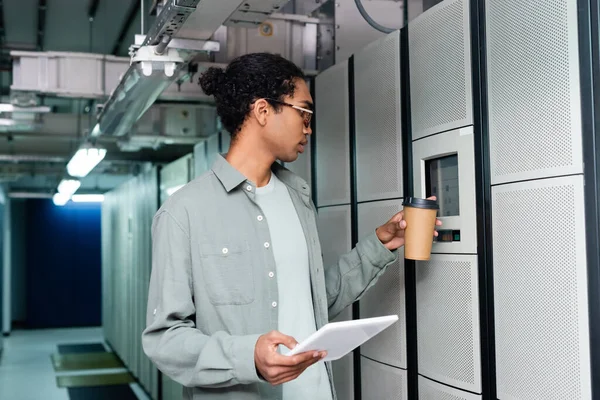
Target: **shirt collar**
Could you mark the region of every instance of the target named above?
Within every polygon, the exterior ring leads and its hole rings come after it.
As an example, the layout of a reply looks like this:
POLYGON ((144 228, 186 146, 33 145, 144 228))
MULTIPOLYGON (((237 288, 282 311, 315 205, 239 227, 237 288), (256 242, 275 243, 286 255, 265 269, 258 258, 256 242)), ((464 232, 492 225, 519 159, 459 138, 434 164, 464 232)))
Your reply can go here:
MULTIPOLYGON (((225 154, 217 154, 212 169, 216 176, 221 182, 228 193, 243 183, 249 181, 246 177, 229 163, 225 158, 225 154)), ((272 170, 281 181, 290 187, 305 195, 309 195, 309 191, 308 184, 301 178, 283 166, 276 162, 272 166, 272 170)))

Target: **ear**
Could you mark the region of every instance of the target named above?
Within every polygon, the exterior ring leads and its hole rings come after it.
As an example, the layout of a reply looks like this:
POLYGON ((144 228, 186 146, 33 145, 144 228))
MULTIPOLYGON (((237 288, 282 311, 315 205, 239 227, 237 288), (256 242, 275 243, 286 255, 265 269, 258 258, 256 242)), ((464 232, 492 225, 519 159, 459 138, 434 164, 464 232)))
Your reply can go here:
POLYGON ((267 118, 271 112, 270 104, 264 99, 258 99, 254 104, 254 106, 251 112, 254 117, 261 126, 265 126, 267 122, 267 118))

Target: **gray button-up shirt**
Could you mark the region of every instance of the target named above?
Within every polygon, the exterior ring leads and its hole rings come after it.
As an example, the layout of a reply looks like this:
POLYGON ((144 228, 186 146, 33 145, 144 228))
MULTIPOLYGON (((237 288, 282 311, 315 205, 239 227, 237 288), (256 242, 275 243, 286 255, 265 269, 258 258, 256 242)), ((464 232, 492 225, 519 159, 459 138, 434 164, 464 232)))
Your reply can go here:
MULTIPOLYGON (((263 214, 254 199, 256 186, 219 155, 210 171, 192 181, 169 198, 155 215, 152 228, 152 271, 149 290, 147 326, 142 335, 143 348, 146 354, 163 373, 185 386, 184 399, 229 400, 281 399, 281 386, 275 387, 257 377, 254 360, 255 345, 260 335, 278 329, 278 310, 274 306, 278 297, 277 281, 269 277, 269 272, 276 269, 268 226, 262 218, 263 214)), ((360 241, 351 252, 342 256, 336 264, 324 267, 317 229, 316 214, 307 182, 275 162, 272 170, 288 188, 307 240, 311 286, 317 330, 360 297, 397 257, 397 251, 391 252, 381 244, 374 231, 360 241)), ((332 389, 331 365, 326 364, 332 389)))

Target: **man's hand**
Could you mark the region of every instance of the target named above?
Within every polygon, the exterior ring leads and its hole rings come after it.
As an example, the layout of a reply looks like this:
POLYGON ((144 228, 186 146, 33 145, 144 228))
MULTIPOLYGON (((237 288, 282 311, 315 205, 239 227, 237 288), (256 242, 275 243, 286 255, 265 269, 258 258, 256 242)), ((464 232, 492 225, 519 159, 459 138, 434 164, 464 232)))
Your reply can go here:
MULTIPOLYGON (((403 218, 403 211, 401 211, 395 215, 385 224, 377 228, 376 233, 378 238, 385 247, 391 251, 395 250, 404 245, 405 241, 404 238, 404 234, 406 227, 406 222, 403 218)), ((438 219, 436 219, 436 225, 441 227, 442 222, 438 219)), ((436 200, 436 196, 430 196, 428 200, 436 200)), ((437 231, 434 231, 434 236, 438 235, 437 231)))
POLYGON ((260 336, 255 347, 254 357, 257 370, 264 379, 273 385, 279 385, 295 379, 305 371, 309 367, 326 356, 326 352, 306 352, 290 356, 281 355, 276 351, 281 343, 291 350, 298 344, 293 337, 288 336, 276 331, 260 336))

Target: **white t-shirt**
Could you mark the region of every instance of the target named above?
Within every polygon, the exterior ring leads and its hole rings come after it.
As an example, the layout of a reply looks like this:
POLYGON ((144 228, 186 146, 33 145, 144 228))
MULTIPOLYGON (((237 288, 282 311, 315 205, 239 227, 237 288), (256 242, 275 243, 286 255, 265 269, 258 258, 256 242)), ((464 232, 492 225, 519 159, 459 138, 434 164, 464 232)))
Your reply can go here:
MULTIPOLYGON (((307 243, 302 227, 286 185, 277 178, 275 174, 271 174, 271 178, 267 186, 256 188, 256 200, 261 209, 268 224, 276 267, 276 273, 278 288, 278 304, 279 332, 294 337, 298 344, 316 331, 316 325, 311 290, 307 243)), ((297 379, 282 385, 284 400, 332 400, 332 394, 324 362, 318 362, 305 370, 297 379)))

